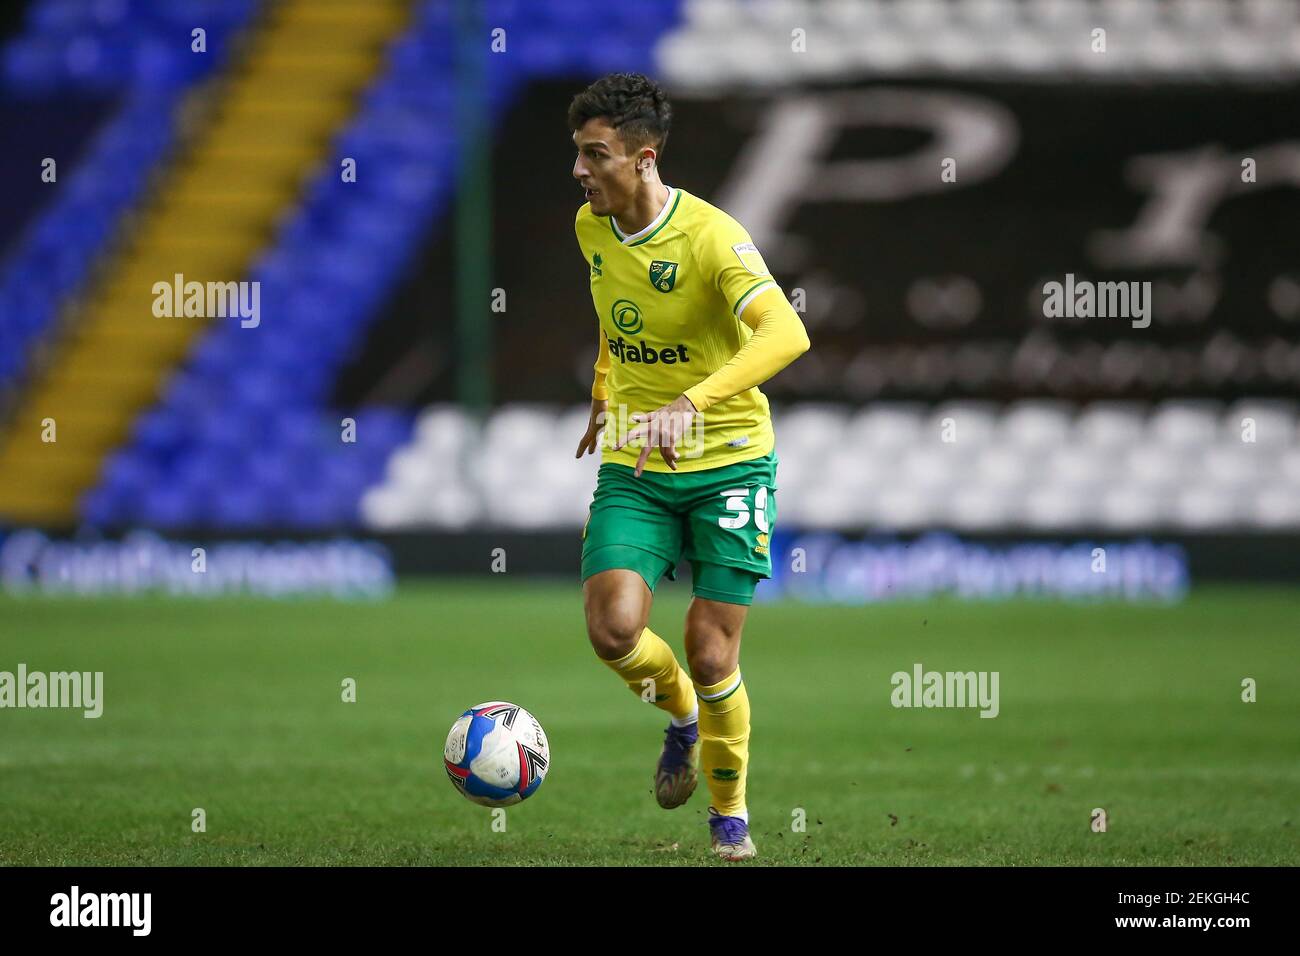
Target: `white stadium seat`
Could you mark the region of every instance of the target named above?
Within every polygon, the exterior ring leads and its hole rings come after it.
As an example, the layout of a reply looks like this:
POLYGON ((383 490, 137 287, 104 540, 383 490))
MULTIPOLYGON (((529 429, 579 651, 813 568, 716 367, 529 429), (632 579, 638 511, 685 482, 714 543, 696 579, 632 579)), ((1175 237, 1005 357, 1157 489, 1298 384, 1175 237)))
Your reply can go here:
POLYGON ((1218 403, 1206 400, 1176 400, 1162 403, 1155 409, 1148 422, 1148 435, 1153 441, 1166 446, 1183 447, 1206 447, 1215 441, 1219 430, 1219 422, 1222 410, 1218 403))
POLYGON ((1082 528, 1096 521, 1097 499, 1095 494, 1082 494, 1068 487, 1057 484, 1050 484, 1033 488, 1025 495, 1023 510, 1019 513, 1026 526, 1039 529, 1082 528))
POLYGON ((1190 530, 1202 530, 1236 525, 1242 516, 1244 500, 1236 494, 1205 484, 1199 483, 1177 491, 1173 500, 1172 523, 1190 530))
POLYGON ((997 406, 990 402, 954 402, 941 405, 929 415, 921 437, 922 441, 968 448, 981 446, 992 441, 996 432, 997 406), (949 435, 955 440, 949 442, 945 440, 949 435))
POLYGON ((875 518, 874 525, 883 530, 896 530, 905 531, 939 525, 935 499, 920 488, 908 485, 900 485, 885 490, 870 503, 875 518))
POLYGON ((1014 445, 1000 444, 981 449, 975 456, 973 472, 970 476, 972 483, 985 487, 1002 489, 1015 488, 1034 482, 1043 469, 1042 458, 1033 452, 1028 452, 1014 445))
POLYGON ((940 510, 938 516, 944 519, 943 523, 961 530, 991 530, 1005 527, 1011 521, 1018 518, 1020 510, 1018 498, 1002 490, 985 486, 974 485, 969 487, 957 487, 940 510))
POLYGON ((1113 530, 1125 530, 1135 528, 1164 527, 1168 522, 1169 499, 1166 494, 1149 488, 1122 485, 1105 490, 1100 497, 1095 519, 1102 527, 1113 530))
MULTIPOLYGON (((908 530, 949 527, 968 531, 1024 528, 1124 531, 1300 527, 1300 444, 1295 403, 1275 400, 1239 401, 1226 409, 1211 401, 1173 401, 1150 407, 1137 403, 1097 402, 1079 409, 1065 402, 1034 400, 1000 406, 983 402, 877 403, 856 409, 844 405, 805 403, 773 409, 778 439, 778 523, 788 528, 908 530), (1251 418, 1255 441, 1243 441, 1242 419, 1251 418), (951 419, 957 441, 943 442, 945 419, 951 419)), ((383 529, 410 527, 467 528, 484 524, 523 529, 580 528, 586 517, 600 456, 572 457, 589 418, 588 404, 567 406, 514 405, 497 408, 481 427, 452 406, 434 406, 421 413, 411 442, 391 455, 383 482, 363 496, 362 515, 368 526, 383 529)))
POLYGON ((1145 407, 1137 403, 1125 402, 1097 402, 1086 406, 1076 418, 1074 433, 1076 442, 1102 449, 1112 450, 1136 444, 1142 437, 1145 431, 1145 407))
POLYGON ((1248 495, 1245 511, 1249 522, 1258 527, 1272 529, 1295 528, 1300 527, 1300 483, 1272 482, 1248 495))
POLYGON ((1073 407, 1064 402, 1023 401, 1013 405, 1002 415, 998 430, 1000 439, 1006 443, 1026 448, 1043 449, 1065 444, 1069 438, 1074 415, 1073 407))
POLYGON ((991 77, 1102 77, 1113 74, 1188 82, 1217 76, 1274 78, 1280 72, 1293 75, 1300 64, 1300 26, 1293 0, 717 0, 684 0, 682 22, 660 40, 655 53, 661 76, 678 88, 714 89, 789 84, 818 76, 841 82, 881 73, 991 77), (806 29, 807 51, 791 56, 791 30, 806 29), (1108 31, 1105 56, 1093 51, 1092 31, 1099 27, 1108 31))
POLYGON ((1071 489, 1077 493, 1086 489, 1097 488, 1113 480, 1122 467, 1122 463, 1106 451, 1084 445, 1072 444, 1052 450, 1044 465, 1044 485, 1071 489))
POLYGON ((879 403, 867 407, 850 418, 846 426, 843 438, 846 445, 885 452, 889 452, 914 445, 920 441, 921 431, 924 426, 926 409, 922 404, 879 403))
POLYGON ((1271 401, 1253 400, 1236 403, 1225 411, 1221 424, 1222 433, 1221 440, 1225 442, 1235 441, 1246 444, 1249 437, 1254 444, 1278 446, 1293 444, 1297 437, 1297 414, 1296 403, 1278 400, 1271 401))
POLYGON ((1178 486, 1188 478, 1187 467, 1192 459, 1191 454, 1175 448, 1163 447, 1152 444, 1144 444, 1131 449, 1124 461, 1124 468, 1118 477, 1120 481, 1137 485, 1157 491, 1166 491, 1178 486))

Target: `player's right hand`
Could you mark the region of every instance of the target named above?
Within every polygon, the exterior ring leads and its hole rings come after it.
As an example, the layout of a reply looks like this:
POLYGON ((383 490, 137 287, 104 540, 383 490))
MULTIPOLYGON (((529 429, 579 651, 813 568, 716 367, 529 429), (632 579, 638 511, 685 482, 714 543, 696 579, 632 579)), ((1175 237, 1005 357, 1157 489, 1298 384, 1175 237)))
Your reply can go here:
POLYGON ((599 435, 604 426, 604 418, 607 408, 607 400, 592 399, 591 413, 587 430, 579 444, 575 455, 575 459, 581 458, 584 453, 589 454, 594 453, 599 447, 600 442, 599 435))

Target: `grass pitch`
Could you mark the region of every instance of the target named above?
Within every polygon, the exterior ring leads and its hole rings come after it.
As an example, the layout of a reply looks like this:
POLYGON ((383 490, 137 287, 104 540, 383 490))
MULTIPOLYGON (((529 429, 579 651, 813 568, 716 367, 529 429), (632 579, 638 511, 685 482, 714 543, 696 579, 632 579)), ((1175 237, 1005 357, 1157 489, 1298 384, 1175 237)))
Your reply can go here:
MULTIPOLYGON (((514 864, 709 865, 705 782, 683 808, 664 812, 653 802, 652 776, 666 718, 628 693, 588 649, 577 585, 521 584, 504 577, 493 581, 404 585, 392 600, 364 605, 322 601, 0 598, 0 669, 104 671, 104 714, 97 721, 70 710, 0 710, 0 863, 13 865, 514 864), (439 764, 444 735, 463 708, 487 699, 510 699, 534 711, 550 734, 553 767, 536 797, 506 813, 506 829, 455 793, 439 764), (349 676, 357 681, 357 702, 341 701, 341 684, 349 676), (193 809, 206 811, 207 832, 191 832, 193 809)), ((862 608, 756 605, 747 626, 742 663, 753 707, 749 807, 761 864, 1295 865, 1300 862, 1300 590, 1202 589, 1181 605, 902 603, 862 608), (895 709, 889 676, 919 662, 928 670, 999 671, 1000 715, 982 720, 975 710, 895 709), (1106 809, 1107 833, 1089 829, 1093 808, 1106 809), (1258 681, 1257 703, 1240 699, 1246 676, 1258 681)), ((664 584, 651 625, 680 651, 687 590, 664 584)))

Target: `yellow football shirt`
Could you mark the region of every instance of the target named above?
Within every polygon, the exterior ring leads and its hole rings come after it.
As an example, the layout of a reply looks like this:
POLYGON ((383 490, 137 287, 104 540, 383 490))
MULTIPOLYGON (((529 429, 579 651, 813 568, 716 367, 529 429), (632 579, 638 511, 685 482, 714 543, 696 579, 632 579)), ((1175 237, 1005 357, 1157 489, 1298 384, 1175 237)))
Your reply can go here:
MULTIPOLYGON (((669 187, 669 197, 658 217, 636 235, 623 235, 612 216, 596 217, 585 203, 577 213, 574 230, 590 271, 590 286, 601 338, 592 397, 609 399, 602 460, 635 466, 640 447, 610 450, 615 437, 633 427, 626 417, 665 406, 729 362, 753 333, 739 316, 756 295, 778 287, 745 229, 725 212, 680 188, 669 187), (599 374, 605 372, 604 390, 600 387, 599 374)), ((775 447, 768 400, 756 386, 702 410, 694 430, 679 447, 678 471, 698 471, 764 456, 775 447)), ((648 471, 671 471, 656 451, 645 464, 648 471)))

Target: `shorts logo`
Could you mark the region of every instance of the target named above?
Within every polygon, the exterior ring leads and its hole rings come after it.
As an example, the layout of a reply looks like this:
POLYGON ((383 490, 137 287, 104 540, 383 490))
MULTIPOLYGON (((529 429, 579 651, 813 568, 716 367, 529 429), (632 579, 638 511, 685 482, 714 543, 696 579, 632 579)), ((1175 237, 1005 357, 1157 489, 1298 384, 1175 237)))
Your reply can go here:
POLYGON ((652 285, 662 293, 669 293, 674 287, 679 263, 661 260, 655 260, 650 263, 649 270, 649 278, 652 285))
POLYGON ((759 533, 756 538, 757 542, 754 551, 761 555, 767 555, 769 550, 768 541, 768 535, 765 533, 759 533))
POLYGON ((611 318, 616 327, 622 332, 630 334, 637 334, 643 329, 644 325, 643 319, 638 306, 629 300, 625 299, 618 299, 611 307, 611 318))

